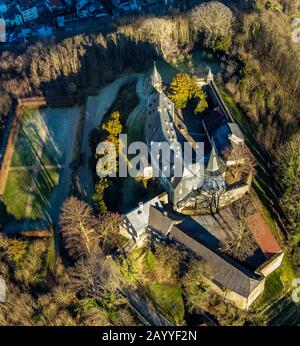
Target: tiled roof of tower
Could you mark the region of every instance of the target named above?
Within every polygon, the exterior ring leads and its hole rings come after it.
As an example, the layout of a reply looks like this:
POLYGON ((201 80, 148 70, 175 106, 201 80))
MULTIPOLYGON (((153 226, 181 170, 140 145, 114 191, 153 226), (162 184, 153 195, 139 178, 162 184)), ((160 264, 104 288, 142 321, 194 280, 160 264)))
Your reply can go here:
POLYGON ((214 142, 212 145, 212 148, 210 156, 206 169, 209 173, 210 174, 215 175, 213 174, 219 175, 224 173, 226 169, 226 166, 221 159, 218 154, 215 147, 214 142))
POLYGON ((162 79, 160 74, 157 69, 156 64, 154 61, 153 73, 152 71, 151 79, 151 83, 153 86, 154 87, 161 86, 162 84, 162 79))

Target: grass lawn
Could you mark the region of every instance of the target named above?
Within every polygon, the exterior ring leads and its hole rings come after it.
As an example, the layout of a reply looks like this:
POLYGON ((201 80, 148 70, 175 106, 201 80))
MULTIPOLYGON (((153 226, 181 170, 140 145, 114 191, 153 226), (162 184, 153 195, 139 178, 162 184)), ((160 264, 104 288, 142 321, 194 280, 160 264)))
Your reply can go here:
POLYGON ((148 288, 149 290, 149 294, 158 310, 171 322, 172 322, 176 325, 180 325, 184 324, 184 313, 185 313, 181 287, 181 284, 175 285, 161 284, 156 282, 149 284, 148 288))
POLYGON ((28 190, 30 186, 32 178, 31 177, 31 171, 25 170, 21 170, 17 171, 10 171, 8 177, 3 197, 2 213, 0 210, 1 221, 5 223, 11 219, 22 220, 25 216, 25 209, 28 196, 28 190), (6 206, 6 211, 4 210, 6 206))
POLYGON ((36 159, 36 149, 37 149, 40 137, 39 135, 40 127, 42 126, 39 117, 39 111, 26 111, 25 109, 23 117, 20 121, 21 124, 18 136, 11 163, 11 166, 29 166, 33 165, 36 159))
POLYGON ((46 170, 42 170, 38 173, 36 181, 36 187, 34 190, 34 194, 33 198, 32 209, 30 219, 35 220, 43 218, 46 205, 49 203, 49 199, 56 185, 58 185, 59 179, 59 169, 48 169, 46 170))
POLYGON ((26 218, 33 220, 36 220, 44 216, 44 209, 54 188, 58 184, 59 176, 59 171, 55 169, 50 169, 41 171, 38 173, 36 181, 36 187, 33 193, 32 213, 26 217, 25 213, 29 190, 32 180, 32 171, 28 170, 14 170, 9 172, 8 178, 3 197, 3 203, 0 210, 1 221, 5 224, 12 221, 19 221, 26 218))
POLYGON ((292 281, 297 277, 294 271, 291 263, 288 257, 284 256, 281 266, 275 271, 269 275, 266 279, 265 285, 265 289, 262 295, 256 302, 252 307, 252 311, 258 312, 274 302, 284 294, 288 290, 291 288, 292 281))
POLYGON ((182 294, 181 285, 177 283, 171 283, 163 282, 163 278, 158 279, 156 269, 158 265, 157 260, 152 251, 141 249, 136 249, 130 254, 130 258, 134 266, 133 271, 136 272, 139 277, 144 277, 143 283, 146 283, 147 294, 150 299, 159 312, 171 322, 177 325, 181 325, 184 324, 184 314, 185 312, 182 294))
POLYGON ((43 152, 41 158, 42 165, 53 165, 64 164, 66 157, 65 153, 63 152, 64 153, 59 152, 57 148, 52 141, 51 141, 47 139, 45 144, 43 152))
POLYGON ((58 108, 54 109, 49 109, 41 114, 44 118, 47 129, 47 135, 44 144, 44 148, 41 159, 43 165, 51 165, 64 164, 66 159, 66 152, 68 148, 70 141, 70 136, 73 135, 70 131, 74 131, 73 126, 75 114, 80 111, 76 108, 67 108, 61 109, 58 108))
POLYGON ((262 295, 253 306, 253 311, 259 310, 265 307, 280 297, 284 292, 284 286, 281 281, 280 277, 281 271, 277 270, 272 273, 266 278, 265 287, 264 291, 262 295))

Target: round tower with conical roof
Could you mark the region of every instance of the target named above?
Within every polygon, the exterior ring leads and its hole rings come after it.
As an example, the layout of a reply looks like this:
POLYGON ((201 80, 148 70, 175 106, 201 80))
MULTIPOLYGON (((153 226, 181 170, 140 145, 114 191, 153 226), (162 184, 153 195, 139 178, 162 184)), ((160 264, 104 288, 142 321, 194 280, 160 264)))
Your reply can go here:
POLYGON ((152 87, 157 91, 160 92, 162 91, 162 79, 160 74, 157 69, 156 62, 154 62, 154 65, 152 74, 150 79, 152 87))

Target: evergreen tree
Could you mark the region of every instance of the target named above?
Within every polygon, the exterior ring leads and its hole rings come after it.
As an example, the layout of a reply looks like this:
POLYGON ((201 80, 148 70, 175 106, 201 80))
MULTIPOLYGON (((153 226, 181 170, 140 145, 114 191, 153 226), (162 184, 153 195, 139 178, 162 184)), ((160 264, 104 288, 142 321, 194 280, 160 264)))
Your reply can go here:
POLYGON ((182 73, 177 73, 173 78, 170 85, 170 91, 168 96, 178 109, 185 108, 187 105, 188 101, 191 97, 191 79, 189 75, 182 73))
POLYGON ((122 131, 122 125, 120 121, 120 113, 117 111, 116 111, 112 113, 110 118, 107 122, 102 125, 103 130, 107 131, 108 137, 114 138, 113 137, 117 138, 122 131))
POLYGON ((206 94, 201 87, 202 86, 197 85, 197 77, 192 77, 187 74, 183 73, 179 73, 174 76, 170 85, 170 91, 168 96, 174 103, 176 107, 180 109, 187 107, 188 102, 193 99, 197 101, 197 103, 194 111, 198 114, 204 111, 208 106, 206 99, 207 95, 206 94))

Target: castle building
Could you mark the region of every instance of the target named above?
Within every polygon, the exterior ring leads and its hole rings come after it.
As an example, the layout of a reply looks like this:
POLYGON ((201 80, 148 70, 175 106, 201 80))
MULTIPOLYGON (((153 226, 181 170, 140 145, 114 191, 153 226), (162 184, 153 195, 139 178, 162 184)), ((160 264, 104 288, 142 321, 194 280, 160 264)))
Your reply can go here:
POLYGON ((202 157, 193 156, 190 162, 181 161, 182 176, 175 174, 178 155, 182 155, 182 148, 186 143, 195 150, 189 134, 184 137, 176 119, 178 110, 164 92, 162 80, 155 64, 150 79, 152 91, 149 97, 145 125, 145 135, 153 172, 157 170, 159 174, 155 176, 166 192, 144 203, 140 202, 138 206, 127 213, 120 224, 120 233, 129 238, 128 245, 142 246, 150 239, 160 242, 176 245, 186 257, 205 260, 212 271, 206 278, 207 282, 215 292, 232 302, 242 309, 248 309, 264 290, 265 278, 280 266, 284 254, 260 212, 254 211, 246 220, 257 244, 255 255, 250 253, 246 266, 241 262, 223 253, 218 246, 227 236, 236 221, 228 206, 250 190, 252 174, 250 172, 246 182, 236 182, 231 186, 227 184, 226 175, 229 167, 242 164, 245 159, 243 150, 244 136, 226 108, 213 81, 213 76, 211 71, 206 79, 201 79, 201 85, 207 85, 215 107, 208 115, 201 118, 203 131, 200 137, 204 142, 205 146, 202 157), (162 150, 153 153, 152 149, 154 143, 162 150), (169 147, 173 150, 170 155, 165 155, 169 147), (230 148, 230 155, 221 155, 230 148), (210 198, 216 205, 211 205, 210 198))
MULTIPOLYGON (((241 147, 244 142, 244 138, 236 123, 228 120, 218 105, 212 113, 208 116, 203 118, 203 127, 206 140, 205 144, 207 147, 199 151, 200 155, 195 155, 195 148, 192 141, 187 140, 182 134, 176 123, 177 111, 174 104, 167 96, 163 90, 162 78, 157 68, 155 63, 150 79, 152 92, 148 100, 147 115, 145 125, 145 134, 152 167, 159 171, 158 180, 168 194, 171 202, 175 210, 181 212, 186 209, 190 210, 199 208, 199 204, 203 207, 201 200, 209 195, 213 191, 219 191, 222 196, 220 202, 225 204, 226 194, 226 187, 225 174, 228 167, 237 163, 237 157, 243 164, 243 159, 241 147), (190 147, 193 159, 187 162, 183 159, 182 166, 182 176, 177 176, 175 170, 179 160, 177 160, 184 152, 187 147, 190 147), (230 147, 234 152, 233 159, 227 160, 225 163, 221 156, 223 151, 230 147), (153 142, 161 146, 161 152, 153 156, 153 142), (168 144, 171 151, 171 156, 163 155, 166 150, 165 144, 168 144), (210 148, 210 152, 205 156, 206 148, 210 148)), ((210 70, 205 83, 213 83, 213 75, 210 70)), ((229 201, 233 201, 234 194, 231 189, 229 201)), ((236 199, 241 198, 241 193, 236 193, 236 199)), ((242 195, 248 190, 244 189, 242 195)), ((193 143, 197 146, 199 143, 193 143)))
POLYGON ((158 180, 168 194, 173 205, 174 209, 178 209, 178 204, 182 201, 190 198, 192 192, 196 190, 202 185, 203 179, 203 161, 196 161, 184 162, 182 155, 184 149, 182 144, 178 139, 178 129, 176 128, 174 120, 175 116, 175 108, 174 104, 163 91, 162 79, 157 69, 155 63, 151 79, 152 92, 148 100, 147 115, 145 126, 146 141, 151 159, 152 167, 159 172, 158 180), (154 143, 162 149, 159 152, 154 154, 154 143), (170 153, 166 153, 169 147, 170 153), (166 148, 165 144, 169 145, 166 148))

